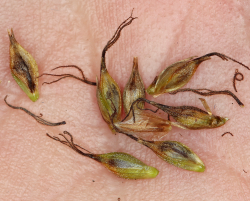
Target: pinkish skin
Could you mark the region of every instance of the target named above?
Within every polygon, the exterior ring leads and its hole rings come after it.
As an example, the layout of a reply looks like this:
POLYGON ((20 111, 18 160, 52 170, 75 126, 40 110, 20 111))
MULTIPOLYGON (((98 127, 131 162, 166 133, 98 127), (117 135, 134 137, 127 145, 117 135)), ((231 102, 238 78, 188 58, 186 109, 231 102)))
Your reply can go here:
MULTIPOLYGON (((157 75, 167 66, 182 59, 215 51, 223 53, 249 65, 250 41, 249 1, 205 1, 156 1, 146 0, 136 3, 132 1, 120 1, 116 3, 109 1, 69 1, 63 5, 60 1, 44 1, 39 3, 12 1, 3 3, 0 8, 0 28, 1 44, 0 49, 1 87, 0 94, 2 98, 0 106, 1 113, 0 150, 0 197, 6 200, 103 200, 118 200, 163 200, 167 197, 168 201, 177 200, 250 200, 249 175, 250 171, 249 148, 250 136, 249 119, 247 115, 250 113, 249 78, 237 83, 238 95, 246 106, 242 109, 230 97, 224 96, 205 97, 215 115, 227 116, 231 120, 224 126, 216 129, 197 131, 184 130, 175 128, 163 139, 180 141, 197 153, 206 166, 206 171, 202 173, 189 172, 167 164, 146 148, 123 135, 113 135, 101 116, 96 100, 95 88, 72 79, 65 80, 51 86, 41 85, 42 81, 49 81, 55 78, 44 77, 39 80, 40 88, 40 99, 35 103, 31 102, 12 78, 9 68, 9 41, 6 29, 14 28, 16 39, 36 58, 40 73, 47 72, 58 65, 75 64, 82 68, 89 79, 94 81, 99 72, 102 49, 120 23, 130 15, 131 8, 135 8, 134 15, 140 17, 122 32, 120 40, 107 53, 107 67, 112 76, 123 89, 129 77, 134 56, 138 57, 142 79, 147 87, 157 75), (104 153, 118 151, 126 152, 133 155, 149 165, 156 167, 160 172, 156 179, 144 181, 131 181, 120 179, 92 160, 81 156, 70 149, 49 139, 45 134, 46 132, 55 135, 66 129, 75 136, 75 141, 96 153, 104 153), (41 125, 22 111, 10 109, 2 102, 6 94, 10 103, 28 108, 37 114, 41 113, 49 120, 65 120, 68 124, 58 127, 48 127, 41 125), (226 131, 232 132, 234 136, 229 135, 221 136, 226 131)), ((186 86, 194 88, 225 89, 233 90, 232 79, 236 68, 247 76, 248 71, 232 62, 227 62, 215 57, 201 64, 193 78, 186 86)), ((191 105, 202 108, 198 95, 190 93, 181 93, 174 96, 165 94, 154 100, 169 105, 191 105)), ((75 69, 68 69, 67 72, 78 73, 75 69)))

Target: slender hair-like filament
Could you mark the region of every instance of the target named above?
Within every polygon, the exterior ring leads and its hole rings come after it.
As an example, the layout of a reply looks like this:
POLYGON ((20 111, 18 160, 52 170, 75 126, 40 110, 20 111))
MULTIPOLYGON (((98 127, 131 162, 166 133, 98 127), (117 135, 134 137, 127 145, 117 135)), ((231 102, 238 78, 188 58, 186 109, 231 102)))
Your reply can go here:
POLYGON ((137 17, 132 17, 133 13, 133 10, 135 9, 132 9, 130 17, 128 18, 120 24, 120 25, 117 29, 114 35, 113 36, 108 42, 104 48, 102 52, 102 58, 105 58, 105 55, 107 51, 111 46, 112 48, 113 43, 114 45, 119 38, 122 30, 122 29, 131 24, 134 19, 137 19, 137 17))
POLYGON ((20 107, 14 106, 8 103, 7 100, 8 95, 6 95, 4 99, 5 103, 10 107, 14 109, 18 109, 22 110, 28 114, 29 115, 33 117, 38 123, 49 126, 57 126, 66 124, 66 122, 64 121, 56 123, 54 123, 47 121, 40 117, 32 113, 28 110, 22 107, 20 107))
POLYGON ((244 80, 244 78, 243 74, 238 71, 238 69, 236 69, 235 72, 233 79, 233 86, 235 91, 237 92, 235 81, 238 80, 236 81, 240 81, 244 80), (236 76, 240 75, 242 77, 239 78, 236 76))
POLYGON ((231 134, 229 135, 234 136, 231 132, 226 132, 221 135, 222 137, 227 134, 231 134))
POLYGON ((81 68, 75 65, 67 65, 65 66, 59 66, 51 70, 51 71, 61 68, 75 68, 81 73, 82 77, 82 78, 75 76, 71 74, 54 74, 44 73, 38 77, 42 77, 43 75, 47 75, 60 77, 62 77, 58 79, 51 82, 43 82, 42 86, 44 84, 51 84, 59 81, 65 78, 70 77, 74 78, 87 84, 91 85, 96 86, 96 82, 89 81, 85 76, 81 68))
POLYGON ((182 88, 184 89, 179 89, 175 91, 171 92, 168 93, 172 95, 179 93, 180 92, 191 92, 204 96, 221 95, 221 94, 225 95, 229 95, 229 96, 233 97, 240 107, 244 107, 244 104, 240 101, 238 97, 230 91, 228 90, 216 91, 208 89, 202 88, 204 89, 196 89, 186 88, 182 88))

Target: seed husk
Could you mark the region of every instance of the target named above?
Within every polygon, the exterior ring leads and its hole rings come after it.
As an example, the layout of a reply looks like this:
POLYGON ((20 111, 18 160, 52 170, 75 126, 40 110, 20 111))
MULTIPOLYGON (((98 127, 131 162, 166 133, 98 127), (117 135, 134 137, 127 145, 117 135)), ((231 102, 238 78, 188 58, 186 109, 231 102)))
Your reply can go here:
MULTIPOLYGON (((183 144, 179 142, 173 141, 151 141, 145 140, 141 138, 136 137, 133 132, 125 131, 127 132, 125 132, 114 125, 115 126, 113 126, 116 132, 123 134, 141 144, 147 147, 153 151, 156 155, 165 161, 171 164, 180 168, 192 171, 199 172, 204 172, 205 168, 204 164, 198 156, 189 148, 183 144)), ((132 105, 130 110, 128 114, 125 118, 129 116, 133 108, 135 103, 139 103, 136 100, 132 105)), ((112 120, 115 114, 113 114, 111 118, 111 120, 112 120)), ((145 99, 141 98, 137 100, 143 100, 145 99)), ((133 115, 134 117, 134 112, 133 115)))
POLYGON ((33 102, 34 102, 39 98, 38 85, 38 75, 39 77, 38 67, 34 58, 19 44, 15 38, 12 28, 10 32, 8 29, 8 33, 10 41, 10 65, 11 73, 13 77, 17 83, 33 102))
MULTIPOLYGON (((168 114, 173 117, 176 121, 177 122, 171 122, 171 125, 179 127, 185 129, 195 130, 202 129, 210 129, 219 127, 225 124, 229 119, 227 118, 222 117, 213 115, 205 100, 200 98, 206 110, 206 111, 200 109, 196 107, 190 106, 176 106, 178 107, 164 105, 156 102, 141 98, 140 98, 132 104, 131 109, 132 113, 133 112, 133 108, 138 102, 143 101, 154 106, 158 108, 157 111, 160 109, 168 114)), ((134 122, 136 121, 135 116, 134 114, 134 122)))
POLYGON ((153 151, 156 155, 166 162, 180 168, 191 171, 200 172, 204 172, 205 170, 205 166, 201 159, 188 147, 185 145, 179 142, 175 141, 150 141, 135 137, 135 136, 130 133, 127 133, 122 131, 115 127, 116 131, 127 136, 132 139, 141 144, 147 147, 153 151))
POLYGON ((227 60, 225 61, 231 60, 241 65, 249 70, 250 70, 247 66, 239 62, 232 58, 220 53, 214 52, 213 52, 200 57, 191 57, 175 63, 171 65, 162 71, 159 76, 156 76, 154 80, 151 84, 146 90, 148 94, 153 95, 153 97, 156 97, 162 94, 172 92, 182 87, 188 83, 194 74, 201 63, 207 60, 211 59, 211 56, 217 56, 223 60, 227 60))
POLYGON ((134 19, 137 19, 133 17, 131 12, 131 16, 128 18, 122 23, 120 25, 116 31, 113 37, 109 40, 107 44, 104 48, 102 54, 101 62, 100 75, 100 80, 97 79, 97 90, 96 92, 97 100, 99 107, 101 113, 104 120, 108 125, 113 133, 115 133, 110 117, 114 114, 114 109, 116 112, 113 118, 113 123, 121 121, 121 117, 122 101, 120 89, 118 85, 115 81, 110 75, 106 67, 105 56, 108 49, 113 46, 118 39, 119 39, 122 29, 131 24, 134 19))
POLYGON ((68 146, 75 151, 82 155, 92 159, 100 163, 109 170, 117 176, 121 178, 128 179, 147 179, 154 178, 158 175, 159 171, 155 168, 147 165, 138 159, 129 154, 121 152, 115 152, 103 154, 94 154, 74 143, 72 135, 68 132, 64 130, 63 134, 59 134, 66 140, 62 140, 59 138, 54 136, 54 137, 50 136, 47 132, 47 136, 59 142, 68 146), (66 138, 66 135, 70 136, 70 140, 66 138), (90 153, 84 153, 82 150, 89 152, 90 153))
MULTIPOLYGON (((144 137, 148 136, 152 136, 151 139, 157 140, 161 138, 167 134, 171 129, 171 122, 162 118, 158 115, 153 114, 143 110, 144 106, 144 101, 137 104, 139 108, 135 107, 134 110, 134 115, 136 115, 136 122, 133 121, 132 112, 126 119, 126 120, 114 122, 115 126, 124 132, 132 133, 137 136, 144 137)), ((141 77, 139 73, 138 64, 138 58, 134 57, 132 72, 123 92, 123 104, 126 115, 130 110, 132 103, 139 98, 145 98, 145 88, 141 77)))
MULTIPOLYGON (((123 94, 123 105, 125 113, 127 115, 133 102, 137 100, 139 98, 145 98, 145 89, 144 84, 141 77, 139 73, 138 66, 138 58, 136 57, 134 57, 132 71, 129 79, 124 89, 123 94)), ((145 107, 144 106, 144 102, 141 102, 139 106, 141 108, 145 107)))

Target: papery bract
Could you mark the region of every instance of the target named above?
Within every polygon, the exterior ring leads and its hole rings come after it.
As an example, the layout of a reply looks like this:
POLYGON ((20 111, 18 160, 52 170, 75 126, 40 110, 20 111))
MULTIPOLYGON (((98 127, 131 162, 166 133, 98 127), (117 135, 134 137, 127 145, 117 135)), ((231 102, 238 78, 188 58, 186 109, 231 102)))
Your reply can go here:
MULTIPOLYGON (((141 77, 139 73, 138 66, 138 59, 139 58, 135 57, 133 62, 133 66, 131 74, 129 79, 124 89, 123 94, 123 105, 125 112, 127 115, 133 102, 137 100, 139 98, 145 98, 145 88, 141 77)), ((144 103, 142 102, 137 106, 141 108, 143 108, 144 107, 144 103)), ((136 107, 135 110, 137 109, 136 107)))

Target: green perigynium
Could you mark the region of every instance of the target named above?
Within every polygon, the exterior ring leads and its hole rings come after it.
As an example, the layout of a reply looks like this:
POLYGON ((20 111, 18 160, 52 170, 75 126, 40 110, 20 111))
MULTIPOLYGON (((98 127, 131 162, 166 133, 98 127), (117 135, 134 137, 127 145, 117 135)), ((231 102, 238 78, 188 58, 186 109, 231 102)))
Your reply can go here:
POLYGON ((132 13, 131 16, 128 18, 119 26, 114 35, 108 42, 104 48, 102 54, 101 61, 100 76, 100 80, 97 79, 97 90, 96 92, 97 100, 99 107, 101 113, 104 120, 108 125, 114 134, 114 132, 115 132, 112 121, 115 123, 121 121, 121 115, 122 101, 120 89, 118 85, 115 81, 110 75, 106 67, 105 57, 107 50, 115 44, 119 38, 121 33, 122 29, 131 24, 134 19, 137 19, 133 17, 132 18, 132 13), (111 122, 111 118, 112 116, 112 120, 111 122))
POLYGON ((138 159, 129 154, 121 152, 115 152, 103 154, 95 154, 91 153, 88 151, 90 153, 85 153, 79 149, 87 150, 74 143, 72 135, 66 131, 64 131, 64 134, 59 134, 64 137, 65 141, 60 139, 57 137, 53 137, 48 134, 47 135, 47 136, 68 146, 80 154, 87 157, 92 159, 100 163, 109 170, 117 176, 126 179, 147 179, 154 178, 158 175, 159 171, 155 168, 147 165, 138 159), (65 135, 69 135, 70 136, 70 140, 67 139, 65 135))
POLYGON ((17 83, 33 102, 34 102, 39 98, 38 85, 38 75, 39 77, 38 67, 34 58, 16 41, 12 28, 11 31, 8 31, 10 42, 10 65, 11 73, 13 77, 17 83))
POLYGON ((243 66, 249 70, 249 67, 248 67, 240 62, 223 54, 215 52, 213 52, 200 57, 198 57, 194 56, 177 62, 169 66, 165 69, 157 76, 155 78, 151 84, 147 89, 147 93, 155 97, 165 93, 174 92, 174 91, 179 89, 188 83, 194 74, 201 63, 207 60, 211 59, 211 56, 217 56, 222 59, 225 60, 231 60, 243 66))

